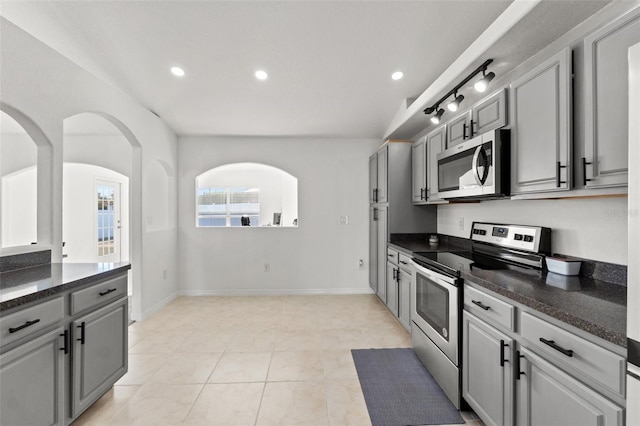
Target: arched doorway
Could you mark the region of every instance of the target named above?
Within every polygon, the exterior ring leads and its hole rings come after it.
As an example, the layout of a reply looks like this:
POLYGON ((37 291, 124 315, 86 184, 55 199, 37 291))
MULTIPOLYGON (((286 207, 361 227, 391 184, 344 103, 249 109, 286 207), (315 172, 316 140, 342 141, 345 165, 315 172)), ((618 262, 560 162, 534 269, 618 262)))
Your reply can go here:
POLYGON ((130 312, 133 319, 139 319, 141 310, 141 283, 140 268, 134 265, 141 265, 141 185, 140 144, 133 134, 123 123, 111 116, 102 113, 86 112, 66 118, 63 123, 63 261, 78 262, 131 262, 134 266, 129 273, 130 312))

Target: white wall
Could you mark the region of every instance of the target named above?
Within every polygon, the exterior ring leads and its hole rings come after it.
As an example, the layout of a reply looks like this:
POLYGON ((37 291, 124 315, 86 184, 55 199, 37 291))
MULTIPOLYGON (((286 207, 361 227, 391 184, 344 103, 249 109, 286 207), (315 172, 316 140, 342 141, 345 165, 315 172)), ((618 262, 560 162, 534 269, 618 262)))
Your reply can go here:
POLYGON ((368 157, 382 144, 381 140, 314 139, 195 137, 179 138, 179 240, 180 292, 184 294, 303 293, 339 293, 368 292, 368 157), (195 228, 195 180, 198 175, 214 167, 235 162, 256 162, 280 168, 298 179, 298 199, 299 227, 281 228, 266 227, 214 228, 195 228), (349 216, 349 225, 340 225, 340 216, 349 216), (263 272, 265 262, 270 264, 270 272, 263 272), (358 264, 360 258, 366 262, 361 269, 358 264))
MULTIPOLYGON (((143 195, 152 188, 155 181, 147 177, 160 159, 171 169, 176 170, 177 156, 176 137, 163 121, 125 94, 97 78, 5 19, 0 17, 0 62, 0 105, 3 110, 11 109, 19 112, 50 144, 42 168, 39 159, 38 170, 39 193, 45 191, 48 195, 46 205, 38 205, 39 211, 46 212, 41 221, 38 217, 38 243, 52 247, 52 261, 61 261, 62 252, 63 120, 80 113, 91 112, 102 114, 118 125, 135 146, 132 150, 131 178, 132 244, 132 272, 134 279, 134 319, 147 315, 175 296, 177 289, 177 228, 170 223, 161 229, 147 229, 142 218, 150 217, 155 206, 143 195)), ((168 217, 176 217, 175 202, 169 209, 168 217)), ((177 187, 169 182, 165 187, 170 192, 177 187)), ((166 195, 168 200, 176 199, 175 192, 166 195)), ((175 173, 169 178, 175 182, 175 173)))
POLYGON ((438 206, 438 233, 469 238, 472 221, 479 221, 552 227, 552 251, 557 253, 617 264, 627 264, 627 197, 615 198, 546 200, 514 200, 484 201, 480 203, 442 205, 438 206), (460 218, 464 219, 464 230, 460 230, 458 226, 460 218))
POLYGON ((11 247, 28 244, 37 240, 37 169, 34 165, 2 177, 0 195, 2 208, 0 213, 1 231, 1 247, 11 247))

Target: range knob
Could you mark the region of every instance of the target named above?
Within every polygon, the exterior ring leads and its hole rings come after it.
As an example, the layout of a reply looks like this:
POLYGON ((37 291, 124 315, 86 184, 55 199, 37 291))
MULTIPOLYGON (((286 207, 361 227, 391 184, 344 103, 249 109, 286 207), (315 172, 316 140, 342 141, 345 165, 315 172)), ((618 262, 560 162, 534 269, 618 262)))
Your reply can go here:
POLYGON ((520 241, 523 240, 523 235, 521 234, 517 234, 517 232, 514 236, 514 238, 516 241, 520 241))
POLYGON ((525 235, 524 237, 524 241, 527 242, 532 242, 533 240, 533 236, 529 235, 525 235))

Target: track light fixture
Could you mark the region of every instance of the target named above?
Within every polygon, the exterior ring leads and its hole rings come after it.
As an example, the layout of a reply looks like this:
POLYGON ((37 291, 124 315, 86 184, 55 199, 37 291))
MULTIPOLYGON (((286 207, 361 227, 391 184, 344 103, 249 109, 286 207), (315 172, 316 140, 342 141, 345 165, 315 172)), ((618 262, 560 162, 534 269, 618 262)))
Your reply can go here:
POLYGON ((437 110, 435 115, 431 117, 431 119, 432 123, 436 124, 440 123, 441 118, 445 111, 444 110, 444 109, 436 107, 437 110))
POLYGON ((489 83, 492 81, 495 76, 496 75, 492 72, 487 73, 489 74, 485 74, 486 70, 487 69, 483 69, 482 74, 483 72, 483 76, 482 79, 481 79, 475 83, 474 88, 479 92, 484 93, 488 87, 489 83))
POLYGON ((460 89, 479 73, 482 72, 483 78, 477 82, 474 86, 477 91, 481 92, 485 92, 490 82, 496 75, 492 72, 486 73, 488 65, 492 63, 494 59, 488 59, 471 73, 463 80, 434 104, 424 110, 425 114, 429 115, 435 112, 436 114, 430 120, 435 124, 440 123, 442 115, 444 114, 444 109, 438 107, 452 95, 454 96, 454 100, 449 103, 446 107, 451 111, 457 111, 461 102, 464 100, 464 96, 457 93, 459 89, 460 89))
POLYGON ((454 100, 450 102, 447 106, 448 109, 453 112, 457 111, 461 102, 465 99, 463 95, 457 95, 457 92, 454 92, 454 100))

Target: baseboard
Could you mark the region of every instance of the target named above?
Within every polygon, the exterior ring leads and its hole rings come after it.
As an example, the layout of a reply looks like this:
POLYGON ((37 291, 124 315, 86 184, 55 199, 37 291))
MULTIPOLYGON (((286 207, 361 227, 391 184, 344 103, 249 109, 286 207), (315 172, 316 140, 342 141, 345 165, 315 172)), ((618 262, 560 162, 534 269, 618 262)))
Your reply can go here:
POLYGON ((370 287, 365 288, 350 288, 328 289, 222 289, 200 290, 181 290, 177 293, 181 296, 267 296, 290 295, 346 295, 369 294, 374 294, 370 287))
POLYGON ((141 313, 140 319, 134 318, 134 320, 139 321, 143 320, 147 318, 162 308, 170 303, 177 298, 180 294, 176 292, 167 297, 156 304, 149 309, 141 313))

